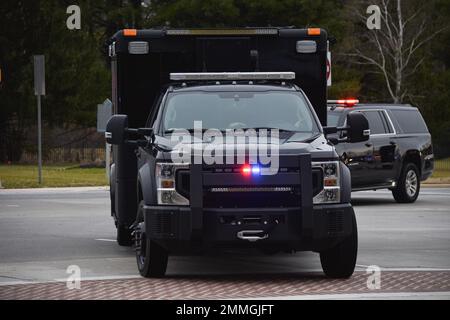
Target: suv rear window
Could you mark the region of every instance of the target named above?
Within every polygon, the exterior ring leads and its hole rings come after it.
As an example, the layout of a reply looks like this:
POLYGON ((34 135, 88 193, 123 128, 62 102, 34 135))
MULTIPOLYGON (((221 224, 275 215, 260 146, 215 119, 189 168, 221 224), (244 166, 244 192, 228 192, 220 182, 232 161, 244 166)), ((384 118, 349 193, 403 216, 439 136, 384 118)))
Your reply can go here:
POLYGON ((422 117, 418 110, 392 110, 392 112, 404 133, 428 133, 428 129, 425 122, 422 117))

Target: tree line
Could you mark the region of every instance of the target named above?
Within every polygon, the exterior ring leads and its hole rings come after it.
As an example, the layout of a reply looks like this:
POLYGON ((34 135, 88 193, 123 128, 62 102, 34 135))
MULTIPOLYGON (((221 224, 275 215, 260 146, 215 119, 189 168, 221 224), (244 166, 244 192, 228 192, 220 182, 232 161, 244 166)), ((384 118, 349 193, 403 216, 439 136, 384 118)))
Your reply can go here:
POLYGON ((33 92, 33 76, 32 55, 43 53, 46 57, 46 78, 47 94, 44 99, 43 117, 46 127, 93 127, 96 122, 96 105, 111 96, 109 60, 105 43, 116 31, 125 28, 180 27, 220 27, 275 26, 319 27, 327 29, 333 40, 333 85, 328 93, 330 98, 353 96, 368 102, 410 103, 420 108, 432 133, 436 154, 443 156, 450 156, 450 93, 449 89, 450 33, 448 26, 450 15, 450 2, 446 0, 419 1, 415 0, 375 0, 371 1, 351 0, 159 0, 143 1, 121 0, 48 0, 26 1, 2 0, 0 6, 0 63, 2 80, 0 84, 0 162, 17 161, 25 148, 30 148, 25 138, 36 123, 36 104, 33 92), (74 4, 81 8, 81 30, 69 30, 66 25, 67 7, 74 4), (376 4, 380 10, 380 29, 368 29, 366 23, 369 14, 365 11, 370 4, 376 4))

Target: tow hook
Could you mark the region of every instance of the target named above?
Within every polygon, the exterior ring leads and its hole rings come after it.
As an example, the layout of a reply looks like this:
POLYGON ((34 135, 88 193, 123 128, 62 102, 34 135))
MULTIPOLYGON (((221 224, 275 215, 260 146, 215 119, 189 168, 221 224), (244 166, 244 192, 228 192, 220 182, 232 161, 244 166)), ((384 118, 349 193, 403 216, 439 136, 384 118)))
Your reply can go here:
POLYGON ((275 219, 271 225, 265 230, 243 230, 238 232, 236 236, 240 239, 245 240, 252 242, 255 242, 259 240, 263 240, 269 238, 269 233, 274 230, 277 225, 279 224, 279 220, 275 219))
POLYGON ((270 236, 262 230, 244 230, 238 232, 237 235, 238 238, 243 240, 247 240, 251 242, 255 242, 259 240, 267 239, 270 236))

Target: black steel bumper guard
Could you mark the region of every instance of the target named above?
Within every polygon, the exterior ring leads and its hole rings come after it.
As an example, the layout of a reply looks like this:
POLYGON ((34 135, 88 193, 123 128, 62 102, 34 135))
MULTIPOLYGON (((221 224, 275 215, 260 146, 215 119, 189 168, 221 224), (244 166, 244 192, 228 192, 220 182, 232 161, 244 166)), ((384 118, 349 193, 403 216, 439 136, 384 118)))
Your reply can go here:
POLYGON ((146 234, 153 240, 161 244, 172 252, 182 252, 210 247, 256 247, 278 247, 284 250, 321 250, 333 245, 351 232, 353 210, 350 204, 340 204, 313 206, 313 196, 311 158, 310 153, 290 156, 280 156, 280 167, 299 168, 298 172, 285 172, 274 175, 260 176, 258 178, 244 177, 239 173, 214 173, 204 170, 202 164, 191 164, 190 169, 190 207, 174 206, 144 206, 144 213, 146 228, 146 234), (274 187, 300 186, 300 195, 297 207, 245 208, 204 208, 203 203, 205 190, 212 187, 218 187, 225 188, 234 186, 247 187, 269 186, 274 187))

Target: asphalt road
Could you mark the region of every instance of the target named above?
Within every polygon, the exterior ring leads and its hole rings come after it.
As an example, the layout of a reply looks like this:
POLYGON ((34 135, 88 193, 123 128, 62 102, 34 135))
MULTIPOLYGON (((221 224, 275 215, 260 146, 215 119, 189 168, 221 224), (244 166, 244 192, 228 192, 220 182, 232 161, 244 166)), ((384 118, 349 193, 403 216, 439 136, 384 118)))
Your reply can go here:
MULTIPOLYGON (((109 202, 108 191, 102 188, 72 189, 25 191, 0 190, 0 284, 28 282, 40 282, 67 279, 67 266, 74 265, 80 266, 83 279, 103 279, 132 278, 138 275, 132 249, 118 246, 115 242, 115 228, 109 214, 109 202)), ((359 230, 359 241, 358 270, 365 270, 366 266, 375 265, 390 271, 410 270, 415 271, 438 270, 450 271, 450 188, 423 188, 417 202, 413 204, 396 204, 388 191, 354 193, 353 198, 359 230)), ((304 252, 295 254, 279 254, 272 256, 231 254, 223 256, 197 257, 170 257, 167 275, 221 275, 270 273, 279 274, 321 271, 319 256, 314 253, 304 252)))

